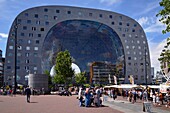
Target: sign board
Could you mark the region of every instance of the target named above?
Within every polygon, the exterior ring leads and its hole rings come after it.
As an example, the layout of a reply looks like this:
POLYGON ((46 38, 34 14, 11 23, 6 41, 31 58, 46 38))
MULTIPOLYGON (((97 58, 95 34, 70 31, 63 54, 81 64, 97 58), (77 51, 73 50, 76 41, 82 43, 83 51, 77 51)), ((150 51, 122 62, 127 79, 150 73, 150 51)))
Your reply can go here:
POLYGON ((151 112, 151 103, 149 102, 144 102, 143 105, 143 111, 146 112, 151 112))

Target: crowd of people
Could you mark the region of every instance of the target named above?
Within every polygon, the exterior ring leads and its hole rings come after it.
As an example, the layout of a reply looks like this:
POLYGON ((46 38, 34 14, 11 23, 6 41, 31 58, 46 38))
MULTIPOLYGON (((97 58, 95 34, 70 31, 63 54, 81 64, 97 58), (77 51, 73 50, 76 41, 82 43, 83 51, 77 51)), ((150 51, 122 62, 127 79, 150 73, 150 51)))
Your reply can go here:
POLYGON ((80 107, 84 106, 87 107, 94 106, 98 107, 102 106, 102 99, 100 97, 102 96, 103 90, 103 89, 99 87, 94 87, 96 88, 80 88, 78 93, 79 105, 80 107))

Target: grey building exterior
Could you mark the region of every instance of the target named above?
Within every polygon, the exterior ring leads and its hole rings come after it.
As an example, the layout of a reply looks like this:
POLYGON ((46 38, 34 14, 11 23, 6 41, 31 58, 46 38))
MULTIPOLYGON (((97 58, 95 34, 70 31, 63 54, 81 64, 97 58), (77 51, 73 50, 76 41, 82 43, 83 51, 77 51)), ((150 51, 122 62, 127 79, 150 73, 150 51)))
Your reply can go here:
POLYGON ((17 55, 16 60, 17 68, 17 83, 26 84, 25 77, 28 73, 35 74, 43 74, 45 70, 50 70, 55 63, 55 58, 58 52, 65 50, 69 50, 73 59, 74 63, 78 65, 82 72, 83 71, 90 72, 90 68, 89 65, 95 62, 107 62, 107 64, 114 65, 120 68, 118 71, 121 72, 116 76, 125 82, 122 83, 129 83, 129 76, 133 75, 136 84, 151 83, 151 74, 150 58, 148 44, 145 33, 139 23, 133 19, 127 16, 113 12, 95 9, 84 8, 65 6, 42 6, 28 9, 20 13, 15 19, 11 27, 7 43, 6 54, 5 71, 5 75, 4 82, 7 84, 14 84, 15 58, 15 47, 17 47, 17 55), (17 46, 15 46, 15 38, 17 41, 17 46))
POLYGON ((2 50, 0 50, 0 86, 1 88, 4 84, 4 68, 5 58, 2 57, 2 50))

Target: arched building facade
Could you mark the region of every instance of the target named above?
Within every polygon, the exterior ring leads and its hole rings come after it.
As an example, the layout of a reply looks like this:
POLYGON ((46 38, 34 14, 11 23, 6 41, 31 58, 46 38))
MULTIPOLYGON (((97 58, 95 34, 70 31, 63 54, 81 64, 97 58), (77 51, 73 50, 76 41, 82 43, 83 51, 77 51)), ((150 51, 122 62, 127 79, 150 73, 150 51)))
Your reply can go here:
POLYGON ((90 68, 92 64, 100 64, 93 67, 93 77, 97 77, 93 81, 95 84, 97 79, 102 77, 97 75, 105 76, 104 80, 107 85, 109 76, 113 82, 113 76, 116 75, 122 83, 129 83, 129 76, 132 75, 134 76, 135 83, 140 84, 147 82, 151 82, 150 71, 150 58, 148 45, 147 41, 146 36, 141 26, 133 19, 127 16, 113 12, 95 9, 84 8, 65 6, 42 6, 28 9, 22 12, 17 16, 12 25, 10 31, 7 43, 6 53, 5 72, 5 83, 13 84, 13 80, 9 81, 9 78, 14 78, 15 61, 16 59, 17 81, 19 83, 25 84, 25 77, 28 73, 39 74, 43 74, 45 70, 50 70, 54 64, 57 53, 61 51, 68 50, 73 58, 73 62, 79 67, 81 71, 85 71, 90 75, 90 68), (15 47, 17 47, 17 56, 15 60, 15 47), (15 46, 15 38, 17 41, 17 46, 15 46))

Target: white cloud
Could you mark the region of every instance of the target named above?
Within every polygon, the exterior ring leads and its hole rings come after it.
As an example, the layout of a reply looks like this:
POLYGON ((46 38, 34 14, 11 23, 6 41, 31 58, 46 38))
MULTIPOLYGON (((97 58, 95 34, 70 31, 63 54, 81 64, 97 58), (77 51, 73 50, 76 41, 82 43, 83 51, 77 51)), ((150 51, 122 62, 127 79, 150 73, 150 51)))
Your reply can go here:
POLYGON ((100 3, 106 3, 108 6, 109 4, 109 6, 122 1, 123 0, 100 0, 100 3))
POLYGON ((135 20, 138 21, 139 24, 143 27, 145 32, 147 33, 151 32, 155 32, 162 33, 162 29, 163 30, 167 27, 159 21, 159 18, 153 17, 142 17, 138 19, 135 20))
POLYGON ((159 63, 158 59, 160 56, 161 52, 166 44, 166 39, 165 39, 161 42, 157 43, 149 41, 148 43, 149 43, 150 54, 151 62, 151 66, 154 67, 155 72, 158 71, 160 71, 160 61, 159 63))
POLYGON ((5 38, 9 37, 8 36, 8 34, 2 33, 0 33, 0 37, 5 38))

